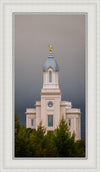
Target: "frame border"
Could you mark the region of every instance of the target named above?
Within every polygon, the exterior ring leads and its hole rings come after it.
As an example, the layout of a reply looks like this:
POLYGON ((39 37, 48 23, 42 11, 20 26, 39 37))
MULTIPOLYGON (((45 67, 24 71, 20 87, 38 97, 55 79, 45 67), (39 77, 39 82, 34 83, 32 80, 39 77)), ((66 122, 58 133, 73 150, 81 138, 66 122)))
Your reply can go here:
MULTIPOLYGON (((99 155, 100 149, 100 126, 99 128, 100 118, 99 116, 100 112, 99 108, 100 98, 100 67, 100 59, 99 57, 100 53, 99 49, 100 41, 99 43, 100 33, 100 1, 98 0, 87 1, 89 0, 82 1, 84 0, 76 1, 76 4, 81 4, 81 6, 84 2, 90 5, 91 4, 92 4, 96 5, 97 9, 97 14, 96 18, 97 22, 97 30, 96 34, 97 40, 97 49, 96 54, 97 52, 97 58, 96 63, 97 69, 96 74, 97 78, 97 89, 96 96, 97 103, 96 101, 97 111, 97 131, 96 129, 97 133, 97 167, 94 169, 90 169, 92 170, 87 169, 87 171, 94 171, 99 172, 100 168, 99 162, 100 160, 100 153, 99 155)), ((11 5, 12 3, 12 1, 4 1, 6 0, 2 1, 1 2, 0 6, 1 10, 1 45, 0 49, 1 53, 1 57, 3 57, 4 54, 3 50, 3 46, 2 44, 4 39, 3 34, 3 29, 5 32, 5 26, 3 22, 4 14, 3 15, 4 5, 7 4, 11 5)), ((1 87, 0 91, 1 95, 1 105, 2 103, 1 110, 1 114, 3 115, 4 110, 3 107, 4 104, 3 104, 5 100, 4 99, 4 91, 5 93, 4 86, 4 75, 3 75, 5 63, 3 59, 4 58, 1 58, 1 83, 2 85, 0 87, 1 87)), ((2 115, 1 118, 1 131, 0 135, 2 141, 3 138, 2 134, 3 130, 3 117, 2 115)), ((8 169, 3 168, 2 164, 2 152, 1 154, 0 160, 1 159, 0 163, 1 167, 1 171, 8 171, 8 169)), ((65 1, 60 1, 57 3, 63 4, 63 3, 65 4, 66 2, 69 3, 67 0, 65 1)), ((0 147, 1 153, 2 151, 2 145, 0 142, 0 147)), ((55 5, 55 1, 49 2, 48 1, 48 5, 52 3, 54 2, 55 5)), ((73 171, 79 171, 76 169, 69 169, 73 171)), ((24 2, 20 4, 30 3, 25 1, 24 2)), ((43 169, 39 170, 38 169, 35 171, 44 171, 43 169)), ((61 171, 60 169, 55 169, 55 172, 56 171, 61 171)), ((81 169, 80 171, 86 171, 85 169, 81 169)), ((71 2, 70 3, 74 4, 74 1, 70 1, 71 2)), ((66 170, 66 169, 62 169, 62 171, 67 171, 66 170)), ((51 171, 50 169, 45 170, 47 171, 51 171)), ((41 1, 38 1, 39 5, 41 2, 41 1)), ((45 4, 45 3, 43 0, 42 3, 45 4)), ((34 1, 33 4, 37 2, 35 1, 34 1)), ((12 169, 14 172, 15 170, 16 169, 12 169)), ((17 168, 16 171, 19 171, 17 168)), ((20 171, 23 171, 21 168, 20 171)), ((52 169, 52 170, 53 172, 54 171, 54 169, 52 169)), ((15 1, 15 5, 17 4, 15 1)), ((11 172, 11 168, 10 170, 11 172)), ((26 171, 25 169, 24 171, 26 171)))
POLYGON ((88 114, 87 112, 88 106, 86 102, 87 100, 86 96, 87 92, 88 85, 87 85, 88 83, 86 81, 87 81, 87 77, 86 73, 88 72, 88 64, 87 66, 88 62, 87 60, 88 58, 88 42, 87 44, 88 40, 88 14, 84 12, 16 12, 12 13, 12 48, 13 46, 12 51, 12 60, 13 64, 12 65, 13 75, 12 79, 13 78, 12 85, 13 83, 13 94, 12 98, 14 103, 13 102, 13 107, 12 112, 13 110, 12 117, 13 128, 12 131, 12 139, 13 141, 15 140, 14 133, 14 128, 15 128, 14 124, 15 116, 14 118, 15 108, 15 16, 18 15, 84 15, 85 19, 84 25, 85 33, 85 55, 84 59, 85 63, 85 82, 84 82, 85 88, 85 132, 84 130, 85 134, 85 155, 87 156, 83 157, 64 157, 60 158, 62 157, 57 158, 56 156, 56 158, 50 157, 52 158, 48 157, 46 158, 45 156, 44 158, 40 157, 36 158, 36 157, 16 158, 14 155, 15 152, 14 147, 15 146, 14 141, 13 144, 12 149, 12 153, 13 159, 18 160, 26 159, 29 160, 62 160, 60 159, 65 160, 63 159, 68 160, 75 160, 75 159, 79 160, 82 159, 80 160, 88 159, 88 126, 87 128, 88 124, 88 114))

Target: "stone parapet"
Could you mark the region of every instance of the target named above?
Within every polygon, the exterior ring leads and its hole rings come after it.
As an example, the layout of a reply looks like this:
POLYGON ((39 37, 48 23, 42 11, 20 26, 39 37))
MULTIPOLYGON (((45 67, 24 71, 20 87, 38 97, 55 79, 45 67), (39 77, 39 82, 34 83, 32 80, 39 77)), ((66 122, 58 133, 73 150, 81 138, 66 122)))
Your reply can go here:
POLYGON ((56 95, 57 94, 61 95, 61 92, 59 88, 46 89, 42 88, 44 89, 41 89, 41 95, 47 95, 45 94, 50 95, 51 94, 56 95))
POLYGON ((41 106, 41 102, 40 101, 36 101, 36 105, 35 103, 36 106, 41 106))
POLYGON ((66 113, 69 114, 81 114, 81 113, 80 109, 75 108, 67 109, 66 107, 66 113))
POLYGON ((36 114, 36 109, 34 108, 27 108, 25 114, 36 114))
POLYGON ((72 107, 72 103, 67 101, 61 101, 60 106, 63 106, 71 108, 72 107))

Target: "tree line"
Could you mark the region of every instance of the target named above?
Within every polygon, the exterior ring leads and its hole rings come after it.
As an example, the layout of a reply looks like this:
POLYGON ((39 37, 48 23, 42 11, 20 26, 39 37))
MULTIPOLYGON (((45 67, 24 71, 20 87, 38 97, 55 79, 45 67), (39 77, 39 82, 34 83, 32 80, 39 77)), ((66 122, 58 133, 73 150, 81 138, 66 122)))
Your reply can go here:
POLYGON ((18 114, 15 113, 15 157, 85 157, 85 140, 81 140, 75 141, 75 134, 74 132, 72 136, 69 135, 69 130, 68 126, 66 122, 62 117, 62 119, 59 124, 58 128, 57 128, 53 131, 47 131, 46 133, 46 129, 42 126, 42 124, 41 122, 37 129, 25 128, 22 124, 21 126, 19 122, 19 118, 18 114))

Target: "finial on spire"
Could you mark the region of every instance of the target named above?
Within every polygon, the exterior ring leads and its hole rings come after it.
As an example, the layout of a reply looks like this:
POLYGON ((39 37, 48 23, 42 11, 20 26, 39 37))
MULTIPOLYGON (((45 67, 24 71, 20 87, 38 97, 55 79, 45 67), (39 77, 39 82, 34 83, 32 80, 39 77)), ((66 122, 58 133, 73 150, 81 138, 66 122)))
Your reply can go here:
POLYGON ((49 45, 50 54, 52 54, 52 45, 49 45))

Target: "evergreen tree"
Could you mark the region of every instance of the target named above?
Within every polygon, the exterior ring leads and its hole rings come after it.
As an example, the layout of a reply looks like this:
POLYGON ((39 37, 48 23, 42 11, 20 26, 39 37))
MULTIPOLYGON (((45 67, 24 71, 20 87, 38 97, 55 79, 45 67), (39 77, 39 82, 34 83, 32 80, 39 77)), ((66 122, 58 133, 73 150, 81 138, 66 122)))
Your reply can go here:
POLYGON ((42 125, 42 123, 41 122, 37 129, 26 128, 22 125, 20 125, 19 120, 19 116, 16 112, 15 114, 15 157, 85 157, 85 141, 83 140, 75 141, 75 134, 74 132, 72 136, 69 136, 69 129, 65 120, 62 118, 57 129, 53 131, 46 131, 46 130, 42 125))
POLYGON ((72 139, 69 135, 69 129, 65 120, 64 119, 63 117, 62 120, 61 120, 59 125, 57 129, 55 131, 56 138, 55 140, 58 152, 59 152, 59 156, 62 157, 68 157, 72 155, 72 151, 71 147, 72 149, 72 143, 74 146, 74 138, 75 138, 73 134, 72 139))

